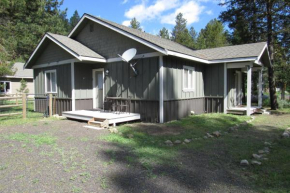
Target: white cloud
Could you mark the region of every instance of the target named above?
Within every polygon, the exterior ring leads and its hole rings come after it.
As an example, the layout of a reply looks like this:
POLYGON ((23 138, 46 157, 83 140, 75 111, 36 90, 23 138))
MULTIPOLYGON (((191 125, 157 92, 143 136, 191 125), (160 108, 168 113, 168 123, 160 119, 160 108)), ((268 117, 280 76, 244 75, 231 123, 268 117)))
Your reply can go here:
MULTIPOLYGON (((177 14, 182 13, 185 19, 187 19, 187 24, 189 25, 195 22, 199 22, 199 17, 205 8, 205 7, 200 4, 210 0, 157 0, 153 3, 148 5, 149 0, 141 0, 140 4, 135 5, 125 12, 125 16, 128 20, 123 21, 123 25, 129 26, 130 20, 135 17, 139 22, 147 21, 149 20, 156 19, 160 20, 161 23, 170 24, 174 25, 177 14)), ((212 10, 205 12, 211 16, 212 10)))
POLYGON ((122 4, 126 4, 129 0, 123 0, 122 3, 122 4))
POLYGON ((184 18, 187 20, 187 24, 189 25, 195 22, 197 22, 199 21, 199 17, 205 7, 200 5, 194 1, 188 1, 184 3, 183 3, 181 7, 178 8, 172 13, 161 17, 161 23, 171 24, 174 25, 176 16, 180 13, 182 13, 184 18))
POLYGON ((134 6, 127 11, 125 12, 125 16, 130 19, 134 18, 134 17, 140 22, 144 21, 145 20, 150 20, 155 18, 159 16, 165 11, 172 9, 178 6, 179 2, 179 0, 156 0, 154 4, 147 6, 146 3, 148 2, 143 0, 140 4, 134 6))
POLYGON ((127 26, 127 27, 130 26, 130 20, 126 20, 122 22, 122 25, 127 26))
POLYGON ((207 12, 206 10, 206 14, 211 15, 213 14, 212 10, 208 10, 207 12))

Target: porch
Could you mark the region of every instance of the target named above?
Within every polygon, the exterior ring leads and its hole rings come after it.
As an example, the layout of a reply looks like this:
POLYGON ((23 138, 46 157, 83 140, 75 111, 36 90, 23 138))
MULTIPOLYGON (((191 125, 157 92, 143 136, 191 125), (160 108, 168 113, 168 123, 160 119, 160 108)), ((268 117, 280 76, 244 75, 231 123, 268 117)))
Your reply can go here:
POLYGON ((119 112, 105 111, 98 109, 93 109, 89 110, 85 110, 67 111, 62 113, 62 117, 63 116, 67 118, 85 121, 88 121, 89 124, 96 125, 100 125, 105 122, 109 125, 117 126, 116 125, 116 124, 121 123, 138 120, 140 120, 140 114, 136 113, 129 113, 119 112))
POLYGON ((262 71, 263 65, 262 63, 248 62, 241 62, 239 63, 231 63, 225 64, 225 72, 224 70, 225 78, 225 96, 224 100, 225 110, 224 112, 230 114, 246 115, 249 116, 255 113, 263 113, 262 106, 262 89, 263 85, 262 76, 262 71), (257 101, 253 101, 254 96, 256 96, 257 101))

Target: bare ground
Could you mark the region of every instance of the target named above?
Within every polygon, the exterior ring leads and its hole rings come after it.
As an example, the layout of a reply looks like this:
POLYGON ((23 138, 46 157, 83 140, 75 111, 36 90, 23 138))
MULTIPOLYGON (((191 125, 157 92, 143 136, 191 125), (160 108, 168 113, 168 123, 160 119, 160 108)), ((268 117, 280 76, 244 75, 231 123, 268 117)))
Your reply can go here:
MULTIPOLYGON (((239 167, 237 163, 233 162, 229 157, 225 145, 222 141, 217 141, 216 146, 207 152, 189 149, 183 149, 175 160, 179 165, 166 166, 160 165, 156 167, 149 173, 141 164, 136 161, 131 149, 117 144, 101 140, 100 137, 110 133, 106 130, 95 130, 83 128, 86 123, 68 120, 58 121, 44 120, 36 123, 16 126, 0 127, 0 192, 4 193, 9 192, 167 192, 254 192, 253 187, 243 177, 236 173, 234 168, 239 167), (55 143, 49 144, 35 144, 33 140, 27 141, 11 139, 14 133, 23 133, 35 136, 44 135, 56 137, 55 143)), ((151 135, 177 135, 182 132, 182 128, 174 127, 167 127, 150 124, 133 124, 130 126, 138 128, 141 132, 145 132, 151 135)))

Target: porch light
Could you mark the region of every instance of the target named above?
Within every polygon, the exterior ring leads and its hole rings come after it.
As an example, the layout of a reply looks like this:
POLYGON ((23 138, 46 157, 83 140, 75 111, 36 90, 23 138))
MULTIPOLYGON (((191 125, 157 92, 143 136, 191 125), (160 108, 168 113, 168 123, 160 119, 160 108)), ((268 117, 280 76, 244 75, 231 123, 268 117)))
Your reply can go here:
POLYGON ((105 71, 105 75, 108 76, 109 74, 109 70, 108 69, 105 71))

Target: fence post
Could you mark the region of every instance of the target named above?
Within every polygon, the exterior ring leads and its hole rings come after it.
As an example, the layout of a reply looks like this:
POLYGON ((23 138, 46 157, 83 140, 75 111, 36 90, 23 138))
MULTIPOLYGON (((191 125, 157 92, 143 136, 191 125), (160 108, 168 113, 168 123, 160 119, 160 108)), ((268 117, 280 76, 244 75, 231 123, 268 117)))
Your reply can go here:
POLYGON ((23 93, 22 96, 22 103, 23 115, 23 119, 27 118, 26 117, 26 94, 23 93))
POLYGON ((16 105, 18 105, 18 94, 16 94, 16 105))
POLYGON ((52 104, 52 93, 50 93, 49 96, 49 117, 52 117, 52 111, 53 113, 52 109, 53 111, 52 104))

